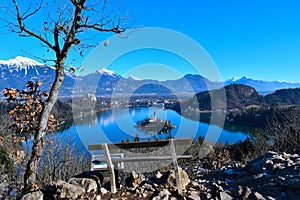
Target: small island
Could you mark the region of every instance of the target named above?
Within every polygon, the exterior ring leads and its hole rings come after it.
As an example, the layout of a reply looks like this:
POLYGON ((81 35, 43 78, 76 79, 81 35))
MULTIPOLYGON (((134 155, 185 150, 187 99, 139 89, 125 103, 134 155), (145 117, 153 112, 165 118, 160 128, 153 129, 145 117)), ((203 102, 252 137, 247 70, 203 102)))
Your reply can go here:
POLYGON ((142 120, 137 121, 135 128, 138 128, 143 129, 150 132, 155 131, 158 133, 167 133, 174 128, 176 128, 177 127, 173 125, 170 120, 157 119, 156 116, 156 112, 154 112, 153 117, 151 115, 149 119, 148 117, 142 120))

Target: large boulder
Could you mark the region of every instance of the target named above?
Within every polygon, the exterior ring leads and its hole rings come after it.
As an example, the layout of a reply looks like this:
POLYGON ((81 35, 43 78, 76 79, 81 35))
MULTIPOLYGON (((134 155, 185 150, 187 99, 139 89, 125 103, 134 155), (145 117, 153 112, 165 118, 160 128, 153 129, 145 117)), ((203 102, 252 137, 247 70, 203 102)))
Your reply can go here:
MULTIPOLYGON (((79 179, 83 178, 86 179, 91 179, 95 181, 97 185, 98 190, 100 190, 100 187, 101 189, 103 183, 104 177, 102 173, 98 171, 86 171, 82 173, 75 176, 73 177, 79 179)), ((92 183, 91 180, 90 183, 92 183)))
POLYGON ((55 182, 51 182, 50 184, 46 186, 46 189, 50 192, 54 194, 52 195, 58 197, 56 198, 65 199, 77 199, 81 196, 86 193, 86 190, 83 188, 79 186, 70 184, 64 181, 60 180, 59 180, 55 182))
POLYGON ((255 193, 251 193, 251 196, 250 194, 249 199, 258 200, 266 200, 266 198, 261 194, 257 192, 253 192, 255 193))
POLYGON ((143 174, 139 174, 134 171, 133 170, 129 177, 125 180, 126 184, 126 186, 132 188, 133 190, 140 186, 142 182, 144 182, 146 179, 144 175, 143 174))
POLYGON ((71 178, 68 182, 73 185, 79 186, 85 189, 87 193, 88 192, 96 192, 98 191, 98 187, 96 181, 92 179, 86 178, 71 178))
POLYGON ((246 186, 244 187, 239 187, 233 190, 233 196, 238 197, 240 199, 244 200, 248 199, 250 194, 251 194, 251 189, 246 186))
POLYGON ((44 195, 41 191, 37 190, 39 191, 35 191, 27 194, 22 197, 21 200, 42 200, 44 199, 44 195))
POLYGON ((163 189, 163 190, 159 192, 158 196, 153 197, 153 199, 151 200, 168 200, 170 195, 172 194, 166 189, 163 189))
MULTIPOLYGON (((183 189, 187 188, 186 187, 190 182, 190 180, 188 175, 183 169, 179 167, 178 170, 179 175, 180 179, 183 189)), ((167 186, 170 188, 177 189, 176 180, 176 175, 174 169, 170 174, 167 180, 167 186)))
POLYGON ((219 195, 219 199, 222 200, 233 200, 234 198, 230 195, 227 193, 223 191, 224 192, 220 192, 219 195))

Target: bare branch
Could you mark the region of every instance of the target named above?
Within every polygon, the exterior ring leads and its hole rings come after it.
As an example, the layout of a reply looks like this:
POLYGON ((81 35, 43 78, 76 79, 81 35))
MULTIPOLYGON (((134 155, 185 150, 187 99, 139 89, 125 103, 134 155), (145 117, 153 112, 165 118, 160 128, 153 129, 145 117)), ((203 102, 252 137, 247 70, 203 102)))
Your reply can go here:
MULTIPOLYGON (((32 36, 38 39, 52 49, 55 50, 55 48, 49 41, 45 39, 40 35, 39 35, 32 31, 27 29, 24 24, 24 23, 23 19, 24 20, 21 16, 21 15, 18 4, 17 4, 16 0, 12 0, 12 1, 14 4, 16 12, 18 24, 20 29, 20 30, 19 34, 20 33, 24 32, 31 36, 32 36)), ((28 18, 28 15, 27 16, 28 18)))
POLYGON ((41 9, 42 5, 42 1, 40 1, 40 3, 38 7, 33 11, 29 13, 28 13, 30 10, 30 5, 28 8, 23 14, 22 17, 21 15, 22 20, 28 19, 27 18, 34 15, 41 9))
POLYGON ((114 27, 109 29, 103 28, 102 29, 102 25, 96 24, 91 25, 85 24, 80 25, 81 28, 89 28, 102 32, 112 32, 118 34, 119 34, 125 31, 125 29, 119 29, 118 25, 114 27))
POLYGON ((20 50, 31 57, 44 63, 50 62, 54 62, 55 64, 56 60, 52 59, 41 58, 32 54, 26 51, 22 50, 20 50))

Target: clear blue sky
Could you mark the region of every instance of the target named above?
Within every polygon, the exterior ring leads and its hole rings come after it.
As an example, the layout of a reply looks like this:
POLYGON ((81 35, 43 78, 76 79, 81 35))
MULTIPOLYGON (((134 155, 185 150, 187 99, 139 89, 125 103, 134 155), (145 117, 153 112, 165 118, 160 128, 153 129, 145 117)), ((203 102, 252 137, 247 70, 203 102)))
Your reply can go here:
MULTIPOLYGON (((249 1, 233 0, 211 0, 207 1, 201 0, 121 0, 122 10, 128 10, 132 15, 132 19, 136 20, 135 25, 142 25, 152 27, 160 27, 167 28, 178 31, 192 38, 205 48, 219 69, 221 77, 224 80, 234 77, 240 77, 246 75, 254 79, 273 80, 285 80, 295 82, 300 82, 300 1, 296 0, 253 0, 249 1)), ((0 48, 0 59, 8 59, 18 55, 27 56, 20 49, 36 54, 43 55, 39 43, 27 38, 19 38, 12 34, 3 34, 5 27, 1 23, 0 48)), ((140 55, 140 59, 139 64, 157 62, 148 58, 144 62, 140 55)), ((77 64, 85 59, 74 54, 70 55, 77 58, 77 64)), ((127 66, 125 61, 120 63, 125 65, 120 67, 121 75, 127 66)), ((99 36, 97 40, 104 40, 108 35, 99 36)), ((159 53, 152 51, 153 55, 159 53)), ((38 23, 36 20, 31 23, 38 23)), ((115 66, 114 70, 119 71, 115 66)), ((171 67, 180 67, 175 65, 171 67)))

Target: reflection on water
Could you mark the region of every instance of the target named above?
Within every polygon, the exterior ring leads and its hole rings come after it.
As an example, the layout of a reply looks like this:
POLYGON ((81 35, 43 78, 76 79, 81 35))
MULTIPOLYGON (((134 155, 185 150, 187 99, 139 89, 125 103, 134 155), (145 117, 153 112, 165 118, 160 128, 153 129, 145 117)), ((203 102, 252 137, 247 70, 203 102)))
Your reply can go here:
POLYGON ((110 126, 114 122, 111 110, 108 110, 101 114, 101 117, 98 117, 99 124, 102 126, 110 126))
POLYGON ((76 125, 86 125, 90 127, 95 126, 97 123, 97 115, 95 114, 88 114, 90 115, 81 116, 83 117, 78 117, 74 119, 76 125))
POLYGON ((90 144, 109 142, 112 143, 128 140, 133 141, 137 134, 142 141, 171 138, 198 138, 199 136, 203 136, 208 140, 215 142, 232 143, 246 139, 248 133, 250 133, 250 129, 246 129, 242 127, 238 127, 231 124, 226 124, 224 128, 214 125, 209 125, 209 116, 201 115, 200 122, 181 116, 173 110, 165 110, 158 108, 148 108, 141 107, 137 108, 115 109, 106 111, 96 116, 87 117, 81 120, 80 123, 76 123, 76 129, 81 139, 85 145, 90 144), (150 117, 155 111, 158 119, 170 120, 172 124, 177 127, 164 134, 158 134, 154 132, 148 132, 134 127, 138 121, 147 117, 150 117))

